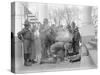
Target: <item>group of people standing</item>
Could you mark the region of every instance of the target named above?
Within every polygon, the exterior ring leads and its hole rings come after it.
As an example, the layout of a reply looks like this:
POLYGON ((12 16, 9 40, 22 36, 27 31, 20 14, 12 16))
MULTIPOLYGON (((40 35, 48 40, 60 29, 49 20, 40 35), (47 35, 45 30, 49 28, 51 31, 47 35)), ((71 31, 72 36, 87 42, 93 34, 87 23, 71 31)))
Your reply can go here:
POLYGON ((48 19, 44 19, 43 21, 43 25, 42 23, 41 26, 39 22, 34 22, 34 24, 30 25, 30 22, 27 20, 25 20, 24 24, 24 28, 20 31, 16 34, 18 34, 18 38, 22 41, 22 45, 24 53, 24 65, 26 66, 30 66, 35 63, 36 63, 40 64, 42 59, 47 57, 47 47, 49 43, 47 43, 48 41, 47 37, 50 38, 50 37, 46 35, 48 35, 48 31, 47 33, 48 29, 49 29, 47 23, 48 25, 48 19))
MULTIPOLYGON (((38 28, 42 26, 35 25, 31 26, 28 20, 25 20, 24 27, 22 30, 18 32, 18 37, 22 42, 24 54, 24 65, 26 66, 30 66, 35 63, 39 63, 39 64, 41 63, 41 59, 46 57, 47 53, 46 46, 51 43, 46 44, 48 43, 44 44, 46 40, 41 40, 40 38, 40 30, 42 29, 46 31, 45 29, 49 29, 46 27, 48 26, 47 23, 48 25, 48 20, 46 19, 44 20, 44 24, 43 28, 39 29, 41 28, 38 28), (46 28, 44 28, 45 26, 46 28)), ((79 48, 78 50, 79 46, 79 42, 81 41, 81 37, 79 31, 78 32, 78 27, 76 27, 74 22, 72 22, 72 27, 69 25, 67 25, 68 30, 74 35, 74 38, 72 40, 73 54, 79 54, 79 48)), ((42 35, 41 33, 41 35, 43 36, 44 38, 45 34, 42 35)), ((47 38, 49 38, 52 36, 50 35, 51 36, 47 38)), ((51 32, 53 31, 52 29, 51 32)))

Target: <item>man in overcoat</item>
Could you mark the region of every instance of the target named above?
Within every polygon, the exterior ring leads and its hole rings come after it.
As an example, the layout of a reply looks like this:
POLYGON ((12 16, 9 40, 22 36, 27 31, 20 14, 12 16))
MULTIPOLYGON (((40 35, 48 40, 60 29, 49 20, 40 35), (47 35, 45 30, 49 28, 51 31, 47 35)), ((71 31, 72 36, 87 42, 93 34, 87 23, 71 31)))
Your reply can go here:
POLYGON ((24 53, 24 65, 27 66, 31 66, 32 65, 31 60, 30 56, 31 58, 31 36, 30 25, 28 20, 25 20, 24 27, 19 33, 18 31, 18 38, 22 41, 23 45, 24 53))

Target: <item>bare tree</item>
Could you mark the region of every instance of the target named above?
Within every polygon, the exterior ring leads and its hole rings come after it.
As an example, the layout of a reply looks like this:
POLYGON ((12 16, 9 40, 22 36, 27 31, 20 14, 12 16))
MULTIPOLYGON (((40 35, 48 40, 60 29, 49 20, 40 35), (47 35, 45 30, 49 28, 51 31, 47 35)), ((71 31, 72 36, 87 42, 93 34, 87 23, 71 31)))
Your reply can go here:
POLYGON ((60 25, 61 25, 61 22, 62 20, 66 20, 66 25, 70 25, 73 20, 79 20, 79 16, 78 9, 76 8, 73 9, 73 8, 64 7, 64 9, 58 9, 52 10, 52 13, 49 13, 49 18, 53 20, 55 23, 55 24, 60 25))
POLYGON ((64 11, 65 10, 64 12, 66 13, 64 14, 66 21, 67 25, 71 25, 69 24, 73 21, 80 21, 79 15, 79 11, 78 8, 69 8, 65 7, 64 11))

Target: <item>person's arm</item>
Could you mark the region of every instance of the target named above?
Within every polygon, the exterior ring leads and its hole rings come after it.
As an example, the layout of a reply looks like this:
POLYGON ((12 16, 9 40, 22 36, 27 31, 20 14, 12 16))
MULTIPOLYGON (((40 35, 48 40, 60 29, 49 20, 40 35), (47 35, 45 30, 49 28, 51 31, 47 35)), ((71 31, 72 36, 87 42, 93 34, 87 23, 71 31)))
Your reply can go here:
POLYGON ((79 32, 79 45, 82 46, 82 38, 79 32))
POLYGON ((22 40, 23 40, 23 34, 25 31, 25 29, 23 29, 17 33, 19 39, 22 40))
POLYGON ((21 31, 17 33, 18 37, 18 39, 22 40, 21 39, 21 31))

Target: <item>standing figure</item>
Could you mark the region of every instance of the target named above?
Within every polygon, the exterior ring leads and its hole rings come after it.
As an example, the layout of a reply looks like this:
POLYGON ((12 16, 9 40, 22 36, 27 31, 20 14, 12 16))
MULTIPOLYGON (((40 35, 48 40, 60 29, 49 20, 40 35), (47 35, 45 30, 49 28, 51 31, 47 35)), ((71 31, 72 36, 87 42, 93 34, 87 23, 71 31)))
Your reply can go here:
POLYGON ((35 39, 34 40, 35 44, 36 56, 36 60, 39 65, 41 63, 41 59, 42 55, 41 52, 42 50, 40 37, 39 26, 37 23, 35 27, 34 37, 35 39))
POLYGON ((78 27, 74 30, 74 32, 73 43, 73 47, 74 51, 73 49, 74 53, 75 54, 79 54, 80 45, 81 41, 81 36, 79 32, 78 27))
POLYGON ((71 23, 71 32, 73 35, 72 43, 72 47, 73 53, 72 51, 71 56, 75 54, 76 52, 75 45, 76 47, 74 39, 75 37, 75 33, 76 25, 74 21, 71 23))
POLYGON ((73 33, 72 45, 73 51, 71 59, 70 57, 70 62, 74 62, 79 61, 81 60, 80 49, 81 37, 80 32, 79 34, 78 26, 77 28, 74 22, 72 22, 72 35, 73 33))
POLYGON ((21 41, 22 40, 24 52, 24 65, 27 66, 31 66, 32 65, 30 61, 32 60, 30 59, 31 53, 31 31, 29 30, 30 26, 29 22, 27 21, 29 20, 25 20, 24 27, 19 33, 18 31, 18 37, 21 41))
POLYGON ((73 55, 75 55, 70 58, 70 62, 74 62, 81 61, 81 53, 79 52, 81 52, 80 48, 81 38, 80 34, 78 30, 78 28, 76 28, 74 32, 73 43, 72 47, 73 45, 73 55))
POLYGON ((36 52, 35 39, 35 34, 34 36, 36 28, 35 25, 35 23, 34 23, 31 28, 31 47, 32 51, 31 56, 31 60, 33 64, 36 63, 36 52))
POLYGON ((40 33, 41 37, 42 49, 42 59, 44 59, 48 57, 47 49, 46 45, 47 47, 47 41, 48 37, 47 39, 48 32, 47 34, 48 30, 48 19, 46 17, 43 21, 43 24, 40 29, 41 29, 41 35, 40 33))

